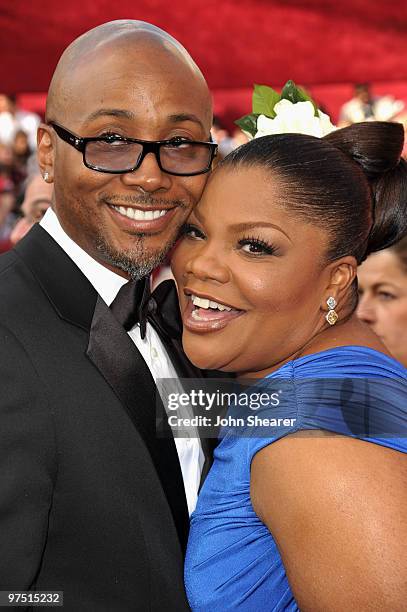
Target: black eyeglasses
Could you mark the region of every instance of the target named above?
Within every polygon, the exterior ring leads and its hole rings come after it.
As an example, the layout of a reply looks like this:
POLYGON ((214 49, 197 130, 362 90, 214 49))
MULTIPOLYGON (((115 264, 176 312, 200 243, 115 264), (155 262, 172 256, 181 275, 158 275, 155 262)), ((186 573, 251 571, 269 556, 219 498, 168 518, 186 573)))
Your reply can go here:
POLYGON ((115 134, 98 137, 81 138, 55 123, 50 123, 58 136, 83 154, 83 162, 85 166, 95 171, 114 174, 121 174, 134 171, 139 168, 147 154, 151 153, 155 155, 159 168, 166 173, 178 176, 193 176, 209 172, 213 160, 217 152, 217 147, 216 143, 193 141, 177 137, 169 140, 157 141, 147 141, 124 137, 115 134))

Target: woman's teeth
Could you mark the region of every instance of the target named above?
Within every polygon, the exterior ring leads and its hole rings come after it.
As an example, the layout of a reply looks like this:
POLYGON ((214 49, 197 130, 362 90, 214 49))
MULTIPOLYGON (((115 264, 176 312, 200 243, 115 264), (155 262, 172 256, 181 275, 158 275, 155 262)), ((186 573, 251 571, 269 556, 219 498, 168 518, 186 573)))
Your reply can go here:
POLYGON ((139 209, 121 206, 116 206, 112 205, 112 209, 113 208, 122 215, 134 220, 143 221, 148 221, 156 219, 165 215, 169 210, 148 210, 144 211, 139 209))
POLYGON ((200 297, 194 294, 190 294, 188 302, 184 314, 184 323, 186 327, 192 331, 205 332, 220 330, 227 326, 229 322, 243 314, 244 311, 215 301, 208 298, 200 297))
POLYGON ((207 309, 211 308, 212 309, 216 309, 222 311, 230 311, 233 309, 225 305, 205 298, 201 298, 195 295, 191 295, 191 300, 194 306, 200 308, 207 309))

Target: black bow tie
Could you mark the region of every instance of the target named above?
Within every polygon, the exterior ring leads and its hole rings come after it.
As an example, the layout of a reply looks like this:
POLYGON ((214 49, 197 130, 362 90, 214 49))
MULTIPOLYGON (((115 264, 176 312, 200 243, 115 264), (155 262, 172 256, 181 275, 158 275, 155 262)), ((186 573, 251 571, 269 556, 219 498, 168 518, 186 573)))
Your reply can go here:
POLYGON ((151 294, 150 289, 150 279, 147 277, 137 281, 130 281, 122 286, 110 307, 115 317, 128 332, 137 323, 139 323, 141 339, 145 339, 147 321, 150 320, 162 335, 166 335, 172 338, 180 338, 182 333, 182 322, 179 307, 177 291, 174 280, 168 280, 161 282, 151 294))

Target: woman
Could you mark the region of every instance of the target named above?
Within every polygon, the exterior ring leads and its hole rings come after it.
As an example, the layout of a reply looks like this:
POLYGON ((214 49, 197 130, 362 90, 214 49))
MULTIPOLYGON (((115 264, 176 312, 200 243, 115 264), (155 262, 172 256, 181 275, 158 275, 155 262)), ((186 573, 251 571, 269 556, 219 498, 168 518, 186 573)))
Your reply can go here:
POLYGON ((192 522, 185 571, 187 594, 193 611, 260 610, 404 610, 406 598, 406 443, 405 432, 407 375, 403 366, 390 357, 381 341, 354 315, 357 302, 356 266, 371 252, 388 246, 406 230, 407 165, 400 157, 403 141, 402 127, 395 124, 365 123, 338 130, 321 139, 298 134, 284 134, 255 139, 229 155, 214 172, 174 255, 173 270, 178 284, 184 328, 183 343, 188 357, 200 368, 235 372, 239 378, 258 379, 259 389, 283 389, 282 382, 289 385, 288 399, 277 409, 269 407, 262 413, 286 416, 290 426, 258 427, 238 435, 230 428, 216 449, 214 465, 204 484, 192 522))
POLYGON ((360 319, 368 323, 383 342, 392 355, 407 368, 407 236, 390 248, 372 255, 358 268, 359 293, 360 297, 357 313, 360 319))

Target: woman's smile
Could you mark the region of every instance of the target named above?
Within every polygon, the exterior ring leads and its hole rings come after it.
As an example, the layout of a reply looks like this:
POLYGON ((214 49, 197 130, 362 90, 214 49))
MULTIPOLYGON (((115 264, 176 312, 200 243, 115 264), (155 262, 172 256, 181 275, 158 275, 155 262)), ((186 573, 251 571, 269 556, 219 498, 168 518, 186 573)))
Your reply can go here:
POLYGON ((193 332, 206 333, 220 330, 224 328, 237 318, 244 314, 243 310, 238 309, 207 296, 204 297, 192 292, 189 294, 188 290, 184 291, 187 298, 186 307, 183 313, 183 322, 185 327, 193 332))

